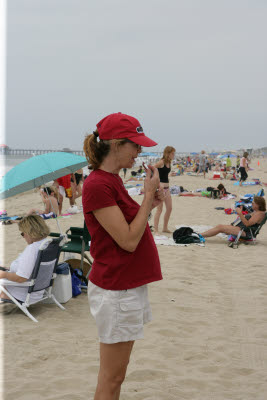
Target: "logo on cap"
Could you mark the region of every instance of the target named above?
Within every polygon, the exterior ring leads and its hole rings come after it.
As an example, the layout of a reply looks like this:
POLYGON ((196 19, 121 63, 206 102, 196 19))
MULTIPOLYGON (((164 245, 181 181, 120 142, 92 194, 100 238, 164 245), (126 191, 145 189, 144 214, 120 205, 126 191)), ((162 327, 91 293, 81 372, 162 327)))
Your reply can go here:
POLYGON ((142 126, 140 126, 136 128, 137 133, 143 133, 143 129, 142 126))

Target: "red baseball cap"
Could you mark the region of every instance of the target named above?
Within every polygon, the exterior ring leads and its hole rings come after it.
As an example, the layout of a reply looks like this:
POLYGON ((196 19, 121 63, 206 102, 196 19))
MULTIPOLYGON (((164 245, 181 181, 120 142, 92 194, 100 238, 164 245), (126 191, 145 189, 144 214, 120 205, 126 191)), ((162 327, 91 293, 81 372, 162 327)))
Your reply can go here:
POLYGON ((120 113, 114 113, 109 115, 104 118, 96 125, 97 127, 100 139, 104 140, 119 139, 128 139, 137 144, 146 147, 150 147, 158 144, 144 135, 143 129, 140 123, 135 117, 120 113))

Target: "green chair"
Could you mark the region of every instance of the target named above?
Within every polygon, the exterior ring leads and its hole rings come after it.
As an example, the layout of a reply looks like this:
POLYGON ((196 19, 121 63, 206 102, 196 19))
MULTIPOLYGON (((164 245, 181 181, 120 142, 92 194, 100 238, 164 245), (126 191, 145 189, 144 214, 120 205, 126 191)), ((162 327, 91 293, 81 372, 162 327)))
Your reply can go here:
MULTIPOLYGON (((71 227, 66 231, 67 239, 69 239, 61 248, 61 252, 68 252, 72 253, 81 254, 81 260, 80 267, 83 271, 83 265, 84 257, 88 262, 91 268, 92 262, 88 255, 84 252, 90 252, 90 245, 91 237, 89 233, 85 222, 83 228, 79 227, 71 227)), ((61 234, 52 232, 51 231, 50 236, 57 237, 61 234)))

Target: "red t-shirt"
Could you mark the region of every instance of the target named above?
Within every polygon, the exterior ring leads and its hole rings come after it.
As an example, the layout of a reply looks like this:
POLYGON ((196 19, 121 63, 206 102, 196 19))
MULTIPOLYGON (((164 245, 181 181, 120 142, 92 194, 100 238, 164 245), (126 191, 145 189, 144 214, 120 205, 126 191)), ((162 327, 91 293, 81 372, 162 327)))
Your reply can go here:
POLYGON ((66 189, 70 188, 71 186, 71 176, 69 173, 68 175, 58 178, 57 179, 58 182, 60 186, 62 186, 66 189))
POLYGON ((101 288, 109 290, 124 290, 138 287, 151 282, 161 280, 162 277, 158 252, 148 224, 138 245, 134 252, 129 252, 121 248, 99 223, 91 211, 107 207, 117 205, 121 210, 127 222, 130 224, 135 217, 140 207, 128 194, 119 175, 106 172, 102 170, 95 170, 88 176, 84 182, 82 199, 84 215, 87 227, 91 235, 91 246, 90 251, 94 260, 90 277, 90 281, 101 288))

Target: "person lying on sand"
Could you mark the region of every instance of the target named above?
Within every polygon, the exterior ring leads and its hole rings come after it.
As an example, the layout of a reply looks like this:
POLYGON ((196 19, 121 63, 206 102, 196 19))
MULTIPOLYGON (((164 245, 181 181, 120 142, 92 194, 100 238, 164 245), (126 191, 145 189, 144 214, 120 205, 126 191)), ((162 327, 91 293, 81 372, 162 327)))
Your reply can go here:
POLYGON ((249 239, 250 237, 250 229, 253 231, 257 229, 259 225, 263 220, 265 216, 266 208, 266 203, 264 198, 259 196, 255 196, 253 200, 252 205, 254 211, 250 214, 246 215, 246 218, 242 213, 243 207, 237 207, 236 211, 239 216, 241 221, 237 226, 228 225, 224 225, 220 224, 201 234, 205 238, 214 236, 220 233, 224 233, 228 235, 233 235, 237 236, 239 234, 240 230, 244 230, 240 236, 249 239))
POLYGON ((207 189, 203 191, 199 192, 182 192, 178 195, 182 196, 195 197, 219 198, 220 199, 232 193, 227 192, 227 191, 223 184, 219 184, 217 187, 217 189, 211 187, 207 187, 207 189))

